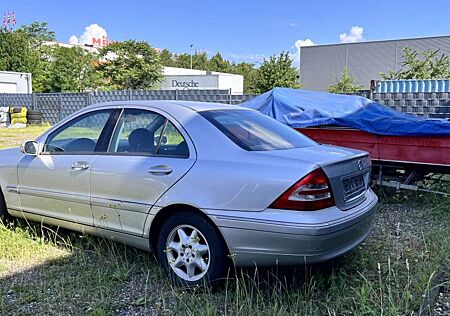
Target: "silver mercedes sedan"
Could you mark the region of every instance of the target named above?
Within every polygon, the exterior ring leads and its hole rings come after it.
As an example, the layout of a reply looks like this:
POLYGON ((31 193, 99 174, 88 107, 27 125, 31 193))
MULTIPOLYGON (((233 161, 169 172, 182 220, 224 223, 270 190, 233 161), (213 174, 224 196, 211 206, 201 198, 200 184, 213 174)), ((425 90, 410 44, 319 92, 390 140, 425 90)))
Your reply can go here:
POLYGON ((191 287, 225 278, 231 265, 243 266, 299 265, 327 260, 348 252, 361 243, 370 233, 372 220, 378 199, 369 186, 371 163, 367 153, 350 149, 318 144, 300 133, 258 112, 240 107, 220 104, 176 101, 124 101, 98 104, 84 108, 53 127, 35 140, 26 142, 20 147, 0 151, 0 215, 20 217, 108 238, 136 247, 154 252, 161 266, 176 283, 191 287))

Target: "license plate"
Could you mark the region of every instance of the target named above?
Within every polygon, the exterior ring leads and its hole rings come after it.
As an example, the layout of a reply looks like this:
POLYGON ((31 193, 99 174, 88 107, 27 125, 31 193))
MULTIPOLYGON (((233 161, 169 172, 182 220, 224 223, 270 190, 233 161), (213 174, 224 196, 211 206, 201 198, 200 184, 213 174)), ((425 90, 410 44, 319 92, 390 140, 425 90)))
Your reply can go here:
POLYGON ((342 183, 344 188, 345 200, 348 201, 360 195, 365 190, 365 186, 364 179, 363 175, 359 175, 354 177, 344 179, 342 183))

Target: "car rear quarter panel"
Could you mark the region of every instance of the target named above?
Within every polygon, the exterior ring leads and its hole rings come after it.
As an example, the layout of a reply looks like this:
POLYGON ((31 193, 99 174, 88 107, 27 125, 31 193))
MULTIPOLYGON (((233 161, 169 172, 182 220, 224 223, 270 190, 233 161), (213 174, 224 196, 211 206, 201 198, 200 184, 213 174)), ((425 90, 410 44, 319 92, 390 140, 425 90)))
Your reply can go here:
POLYGON ((157 206, 163 206, 180 203, 189 204, 200 209, 216 209, 250 211, 261 211, 268 207, 271 203, 293 184, 307 173, 316 167, 311 164, 304 165, 298 164, 294 168, 291 163, 286 163, 285 167, 280 168, 281 165, 268 162, 250 162, 226 160, 217 161, 198 159, 196 163, 186 176, 175 185, 157 202, 157 206))
POLYGON ((303 162, 297 158, 286 158, 267 155, 262 155, 258 152, 249 152, 242 149, 235 144, 204 118, 196 114, 181 122, 193 140, 197 153, 197 161, 187 175, 178 182, 158 200, 156 205, 162 207, 179 203, 188 204, 201 209, 214 209, 252 211, 261 211, 266 208, 288 188, 308 173, 319 166, 311 162, 303 162))

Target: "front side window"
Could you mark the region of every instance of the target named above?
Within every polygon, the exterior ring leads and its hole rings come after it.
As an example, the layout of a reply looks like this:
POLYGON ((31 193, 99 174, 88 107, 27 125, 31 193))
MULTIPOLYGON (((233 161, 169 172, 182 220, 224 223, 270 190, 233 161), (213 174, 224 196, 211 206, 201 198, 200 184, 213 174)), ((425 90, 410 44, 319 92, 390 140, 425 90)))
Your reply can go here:
POLYGON ((87 113, 80 116, 67 123, 49 135, 45 144, 44 152, 55 153, 73 153, 77 152, 88 153, 94 152, 103 131, 113 111, 114 110, 104 110, 87 113))
POLYGON ((215 110, 200 112, 200 114, 208 120, 231 140, 240 147, 248 151, 267 151, 288 149, 299 148, 317 145, 314 141, 291 128, 275 120, 256 111, 244 110, 215 110))
POLYGON ((164 116, 147 110, 135 109, 125 109, 122 114, 118 122, 109 147, 109 152, 118 153, 131 153, 157 155, 157 154, 166 155, 182 156, 187 155, 187 146, 182 135, 178 131, 164 116))

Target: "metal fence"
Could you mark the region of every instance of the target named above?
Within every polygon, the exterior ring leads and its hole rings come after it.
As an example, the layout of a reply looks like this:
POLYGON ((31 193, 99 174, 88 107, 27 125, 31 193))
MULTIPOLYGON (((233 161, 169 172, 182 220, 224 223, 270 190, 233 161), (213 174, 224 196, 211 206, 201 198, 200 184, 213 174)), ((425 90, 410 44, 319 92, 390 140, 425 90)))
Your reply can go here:
MULTIPOLYGON (((43 113, 44 121, 54 124, 76 111, 86 106, 96 103, 110 101, 145 100, 177 100, 211 102, 230 104, 238 104, 249 100, 256 95, 232 95, 229 90, 122 90, 120 91, 104 91, 80 93, 46 93, 24 94, 4 94, 0 95, 0 106, 24 106, 30 109, 39 110, 43 113)), ((450 118, 450 93, 361 93, 357 95, 369 98, 386 106, 400 112, 409 113, 421 116, 435 118, 450 118)))
POLYGON ((413 114, 419 116, 434 118, 450 118, 450 93, 443 92, 441 93, 363 93, 359 95, 373 100, 394 110, 405 113, 413 114))
POLYGON ((43 114, 44 121, 54 124, 71 114, 84 107, 95 103, 111 101, 146 100, 180 100, 191 101, 212 102, 230 104, 238 104, 246 101, 254 97, 254 95, 232 95, 229 90, 120 90, 118 91, 104 91, 80 93, 45 93, 23 94, 4 94, 0 95, 0 105, 12 107, 15 106, 24 106, 29 109, 40 110, 43 114))

